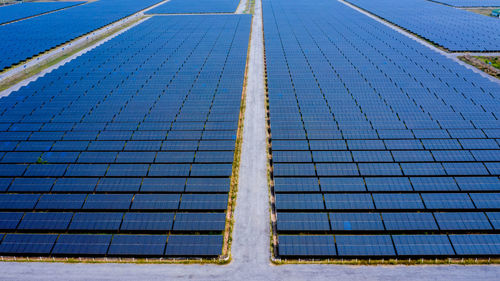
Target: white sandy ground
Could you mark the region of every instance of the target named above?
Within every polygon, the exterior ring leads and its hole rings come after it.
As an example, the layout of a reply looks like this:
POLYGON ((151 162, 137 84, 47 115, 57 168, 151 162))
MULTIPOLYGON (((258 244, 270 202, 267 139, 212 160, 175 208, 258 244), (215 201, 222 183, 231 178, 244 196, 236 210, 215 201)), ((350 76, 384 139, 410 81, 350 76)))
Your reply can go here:
POLYGON ((247 3, 247 1, 250 1, 248 0, 240 0, 240 2, 235 12, 237 14, 242 14, 245 10, 247 3))
POLYGON ((18 281, 31 280, 47 281, 60 280, 231 280, 391 280, 497 280, 500 275, 500 265, 477 265, 471 266, 451 265, 429 266, 361 266, 326 265, 287 265, 275 266, 270 263, 269 230, 269 211, 266 163, 265 100, 263 47, 261 1, 257 0, 253 22, 246 93, 246 107, 238 194, 235 215, 232 250, 232 261, 229 265, 197 264, 184 265, 180 264, 81 264, 32 262, 28 263, 0 262, 0 280, 18 281))

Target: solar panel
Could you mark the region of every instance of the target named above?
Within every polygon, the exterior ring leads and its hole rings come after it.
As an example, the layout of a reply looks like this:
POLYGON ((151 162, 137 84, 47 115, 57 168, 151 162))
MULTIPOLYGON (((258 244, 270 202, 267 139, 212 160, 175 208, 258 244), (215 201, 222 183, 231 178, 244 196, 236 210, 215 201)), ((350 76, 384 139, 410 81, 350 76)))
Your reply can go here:
POLYGON ((70 222, 73 215, 72 213, 26 213, 19 225, 18 228, 22 230, 66 230, 70 222))
POLYGON ((7 234, 0 245, 0 252, 7 254, 42 254, 46 255, 50 254, 52 248, 58 236, 53 234, 7 234))
POLYGON ((219 235, 170 235, 168 241, 166 249, 166 255, 173 256, 215 256, 220 254, 222 246, 223 241, 223 237, 219 235))
POLYGON ((450 240, 457 254, 465 256, 470 255, 480 256, 483 255, 487 256, 498 255, 500 252, 500 235, 496 234, 455 234, 453 235, 449 235, 450 240))
POLYGON ((492 228, 487 218, 484 213, 468 212, 458 212, 456 213, 435 213, 436 220, 441 230, 488 230, 492 228))
POLYGON ((0 229, 3 230, 15 230, 20 221, 24 214, 25 213, 19 212, 3 212, 1 213, 0 214, 0 229))
POLYGON ((390 236, 386 235, 361 235, 357 236, 349 235, 336 235, 335 239, 337 246, 339 256, 391 256, 395 255, 395 251, 390 236))
POLYGON ((384 225, 381 219, 380 214, 376 213, 330 213, 330 219, 333 231, 379 231, 384 230, 384 225))
POLYGON ((167 236, 163 235, 114 235, 109 248, 108 253, 109 255, 128 256, 160 256, 164 254, 165 247, 167 240, 167 236))
POLYGON ((92 234, 88 235, 82 234, 63 234, 59 236, 59 237, 52 251, 52 255, 76 255, 80 256, 84 255, 95 256, 100 256, 105 255, 108 249, 112 236, 110 235, 96 235, 92 234))
POLYGON ((175 231, 223 231, 225 226, 226 217, 224 213, 176 213, 173 229, 175 231))
POLYGON ((121 226, 121 230, 126 231, 169 231, 172 227, 173 220, 175 215, 171 213, 126 213, 123 219, 123 222, 121 226))
POLYGON ((414 231, 421 230, 425 230, 429 231, 434 230, 438 230, 438 227, 434 218, 431 213, 383 213, 382 215, 385 226, 387 230, 400 231, 412 230, 414 231))
POLYGON ((399 256, 413 256, 417 255, 422 256, 452 256, 455 254, 450 242, 446 235, 393 235, 394 244, 397 252, 399 256))
POLYGON ((69 227, 70 230, 102 231, 117 231, 120 227, 122 221, 123 213, 90 213, 78 212, 74 214, 69 227))
POLYGON ((336 256, 337 254, 335 246, 335 241, 333 236, 319 235, 304 236, 290 235, 282 235, 278 237, 279 241, 279 247, 278 251, 281 256, 336 256))

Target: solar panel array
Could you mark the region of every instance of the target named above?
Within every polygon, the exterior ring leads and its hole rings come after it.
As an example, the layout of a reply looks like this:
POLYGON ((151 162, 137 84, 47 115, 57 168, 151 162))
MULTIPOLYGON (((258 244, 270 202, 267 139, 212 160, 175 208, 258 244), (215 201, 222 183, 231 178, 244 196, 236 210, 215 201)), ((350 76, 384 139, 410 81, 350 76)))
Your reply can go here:
POLYGON ((500 7, 500 0, 428 0, 430 1, 440 3, 451 6, 456 7, 500 7))
POLYGON ((220 16, 173 16, 152 18, 0 100, 0 255, 127 256, 218 256, 222 250, 234 150, 238 124, 251 17, 246 15, 220 16))
POLYGON ((39 17, 33 18, 5 25, 0 27, 0 70, 9 67, 74 39, 126 17, 161 1, 162 0, 144 0, 140 1, 132 0, 101 0, 93 2, 39 17))
POLYGON ((69 7, 80 4, 85 2, 78 2, 34 2, 20 3, 16 5, 11 5, 0 7, 0 24, 1 24, 33 16, 69 7))
POLYGON ((459 9, 423 0, 403 0, 399 1, 385 0, 376 1, 366 0, 348 0, 348 2, 353 4, 426 39, 436 44, 453 51, 500 51, 500 22, 498 19, 459 9))
POLYGON ((263 5, 272 167, 274 206, 277 215, 278 253, 279 257, 365 257, 488 256, 500 255, 500 179, 500 124, 498 113, 500 109, 500 86, 364 15, 336 1, 321 0, 312 5, 305 1, 264 0, 263 5))
POLYGON ((172 0, 165 3, 147 12, 153 14, 179 14, 202 13, 234 13, 237 8, 239 4, 240 0, 172 0))

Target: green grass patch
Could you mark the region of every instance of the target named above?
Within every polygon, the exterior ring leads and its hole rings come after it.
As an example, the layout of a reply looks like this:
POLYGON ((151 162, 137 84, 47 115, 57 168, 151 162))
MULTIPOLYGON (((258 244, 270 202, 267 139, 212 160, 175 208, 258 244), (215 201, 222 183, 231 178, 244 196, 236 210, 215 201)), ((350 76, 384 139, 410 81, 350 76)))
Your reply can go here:
POLYGON ((480 60, 487 64, 492 66, 498 69, 500 69, 500 57, 487 57, 475 56, 475 58, 480 60))

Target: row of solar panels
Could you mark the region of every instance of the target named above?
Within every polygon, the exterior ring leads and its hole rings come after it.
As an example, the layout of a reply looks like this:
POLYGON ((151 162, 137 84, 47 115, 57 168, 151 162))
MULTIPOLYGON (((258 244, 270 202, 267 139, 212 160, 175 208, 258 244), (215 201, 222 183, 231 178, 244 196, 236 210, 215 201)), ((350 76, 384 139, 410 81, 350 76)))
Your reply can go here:
MULTIPOLYGON (((176 122, 144 122, 140 123, 130 122, 121 122, 99 123, 95 122, 75 123, 61 123, 57 122, 49 123, 33 123, 29 122, 9 123, 0 123, 1 132, 0 130, 1 140, 8 140, 9 134, 4 132, 46 132, 47 135, 54 134, 60 134, 61 138, 67 133, 72 134, 71 132, 82 132, 87 131, 90 136, 93 132, 89 132, 96 130, 97 138, 101 134, 113 134, 109 131, 120 131, 124 134, 129 134, 131 138, 133 134, 147 134, 139 131, 165 131, 165 138, 170 131, 213 130, 233 130, 237 129, 237 122, 231 121, 199 122, 186 122, 178 121, 176 122)), ((28 138, 20 138, 16 140, 25 140, 28 138)), ((159 135, 160 133, 154 133, 159 135)))
POLYGON ((102 178, 94 178, 90 177, 80 178, 24 178, 0 178, 0 192, 22 193, 31 192, 54 193, 66 193, 70 192, 79 193, 98 193, 129 192, 151 193, 208 192, 212 193, 223 192, 229 192, 230 186, 230 178, 196 178, 192 177, 184 178, 173 177, 145 178, 118 178, 114 177, 102 178))
POLYGON ((500 22, 496 19, 471 12, 423 0, 413 1, 415 0, 393 1, 387 0, 374 2, 367 0, 349 0, 349 2, 420 36, 425 38, 434 43, 453 51, 496 51, 500 50, 500 41, 495 34, 500 28, 500 22))
POLYGON ((73 234, 5 234, 0 243, 0 251, 3 255, 66 256, 118 256, 122 257, 131 256, 135 257, 188 256, 197 256, 206 257, 219 255, 222 249, 223 237, 219 235, 147 235, 73 234))
POLYGON ((413 257, 417 256, 421 257, 456 256, 498 256, 500 252, 500 234, 464 234, 434 235, 426 234, 424 235, 317 235, 302 236, 284 235, 279 235, 279 255, 285 257, 352 257, 413 257))
POLYGON ((107 152, 103 151, 97 152, 83 152, 50 152, 42 154, 42 152, 9 152, 4 155, 0 152, 0 163, 35 163, 39 161, 47 161, 47 163, 92 163, 141 163, 145 164, 150 163, 232 163, 233 159, 233 151, 159 151, 161 152, 149 151, 133 152, 129 151, 119 152, 107 152))
POLYGON ((228 198, 228 194, 136 194, 126 193, 124 194, 0 194, 0 210, 87 210, 147 210, 151 211, 174 210, 180 209, 185 210, 199 210, 218 211, 227 209, 228 198))
POLYGON ((0 164, 0 177, 73 177, 101 177, 105 176, 114 177, 141 177, 145 176, 154 177, 227 177, 231 176, 232 170, 232 164, 68 164, 33 164, 29 165, 17 164, 0 164))
POLYGON ((497 209, 500 209, 500 193, 422 193, 412 192, 410 193, 336 193, 319 194, 309 193, 305 194, 287 193, 279 193, 275 195, 276 200, 275 207, 278 210, 336 210, 340 211, 351 210, 439 210, 497 209))
POLYGON ((238 0, 171 0, 166 3, 159 6, 149 11, 148 10, 148 14, 180 14, 203 13, 234 13, 240 1, 238 0))
POLYGON ((277 217, 277 229, 280 233, 287 232, 328 232, 332 231, 336 233, 341 232, 361 232, 365 233, 370 232, 422 232, 455 231, 491 231, 500 229, 500 213, 496 212, 427 212, 401 212, 391 213, 387 212, 379 213, 304 213, 278 212, 277 217))
MULTIPOLYGON (((407 129, 381 129, 373 130, 368 128, 361 130, 351 130, 347 129, 339 130, 334 122, 330 120, 316 121, 303 121, 309 127, 313 127, 310 129, 301 129, 300 124, 296 124, 293 120, 289 120, 288 126, 283 120, 283 118, 269 118, 273 124, 272 136, 273 140, 278 140, 323 139, 382 139, 386 140, 419 139, 444 139, 448 138, 459 139, 473 139, 500 138, 500 130, 495 128, 487 129, 415 129, 411 130, 407 129), (293 127, 292 130, 287 128, 293 127)), ((5 138, 0 131, 1 140, 5 138)))
MULTIPOLYGON (((499 146, 497 139, 461 139, 442 138, 424 139, 393 139, 389 138, 384 140, 373 138, 363 139, 361 136, 356 139, 349 139, 345 140, 339 139, 328 139, 324 140, 320 139, 304 140, 272 140, 272 149, 278 151, 310 150, 329 150, 333 151, 354 150, 416 150, 493 150, 497 150, 499 146)), ((363 137, 363 131, 359 134, 363 137)))
MULTIPOLYGON (((204 141, 192 140, 154 141, 131 141, 127 142, 123 141, 95 141, 91 142, 87 141, 65 141, 57 142, 52 146, 47 147, 45 143, 40 143, 39 147, 35 149, 36 143, 28 141, 23 146, 28 150, 24 152, 45 152, 50 151, 54 152, 53 156, 55 156, 57 151, 120 151, 124 150, 129 151, 184 151, 207 150, 234 150, 234 137, 230 140, 202 140, 204 141), (128 148, 126 148, 126 144, 128 144, 128 148), (29 148, 33 146, 33 150, 29 148)), ((2 149, 0 151, 14 151, 18 145, 18 142, 13 141, 11 142, 1 142, 2 149)), ((49 153, 46 157, 51 157, 49 153)))
MULTIPOLYGON (((235 139, 236 130, 181 130, 163 131, 159 130, 155 131, 146 131, 141 131, 70 131, 66 132, 62 131, 56 132, 27 132, 26 134, 20 133, 11 134, 10 132, 0 132, 0 140, 30 140, 23 145, 27 147, 27 143, 35 143, 34 146, 38 143, 42 146, 46 146, 41 141, 93 141, 97 140, 100 141, 104 140, 115 141, 128 141, 132 144, 136 141, 151 141, 174 140, 212 140, 235 139)), ((44 142, 50 146, 50 142, 44 142)))
MULTIPOLYGON (((461 176, 465 175, 474 176, 479 176, 500 175, 500 162, 488 162, 484 163, 478 162, 434 162, 424 163, 420 162, 418 163, 315 163, 277 163, 273 165, 273 174, 277 177, 281 176, 286 177, 302 176, 306 177, 315 176, 402 176, 461 176)), ((43 174, 50 176, 43 171, 37 172, 41 168, 31 168, 32 172, 28 170, 25 175, 41 176, 43 174)), ((157 174, 152 165, 153 172, 148 173, 152 176, 157 174)), ((16 167, 12 169, 23 169, 20 167, 16 167)), ((71 172, 65 175, 71 175, 71 172)))
POLYGON ((0 230, 5 231, 41 231, 58 232, 65 231, 76 232, 80 231, 93 232, 166 232, 171 231, 184 232, 188 231, 204 232, 212 232, 223 231, 225 226, 225 213, 168 213, 150 212, 146 213, 136 212, 119 213, 115 212, 94 212, 90 213, 82 212, 78 212, 74 213, 66 212, 57 213, 53 212, 26 213, 18 212, 0 212, 0 230))
POLYGON ((278 150, 274 152, 273 162, 277 163, 296 162, 349 162, 431 162, 452 162, 461 161, 465 162, 486 161, 500 161, 500 150, 418 150, 400 151, 378 150, 324 151, 282 151, 278 150))
POLYGON ((278 193, 287 192, 328 192, 389 192, 455 192, 462 191, 477 192, 500 191, 500 181, 498 177, 473 177, 461 176, 459 177, 318 177, 304 177, 300 178, 294 177, 278 177, 274 178, 274 192, 278 193))

